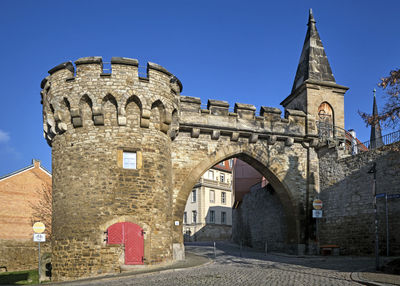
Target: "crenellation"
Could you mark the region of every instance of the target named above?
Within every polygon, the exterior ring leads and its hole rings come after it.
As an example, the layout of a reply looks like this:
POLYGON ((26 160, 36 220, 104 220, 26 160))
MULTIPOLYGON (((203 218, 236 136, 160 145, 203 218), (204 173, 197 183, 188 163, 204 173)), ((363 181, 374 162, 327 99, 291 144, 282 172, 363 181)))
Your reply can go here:
POLYGON ((237 113, 239 118, 244 119, 254 119, 255 115, 256 107, 253 105, 249 104, 235 103, 234 110, 235 113, 237 113))
POLYGON ((209 99, 207 105, 207 110, 209 110, 211 115, 219 115, 224 116, 228 115, 229 111, 229 103, 226 101, 215 100, 209 99))

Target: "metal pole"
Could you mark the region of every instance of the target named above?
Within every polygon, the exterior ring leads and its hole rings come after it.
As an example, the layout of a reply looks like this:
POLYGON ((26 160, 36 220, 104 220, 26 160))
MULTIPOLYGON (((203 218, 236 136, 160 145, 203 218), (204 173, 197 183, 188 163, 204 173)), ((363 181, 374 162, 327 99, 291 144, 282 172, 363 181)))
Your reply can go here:
POLYGON ((38 280, 40 284, 41 271, 41 267, 40 256, 40 240, 38 243, 38 280))
POLYGON ((376 270, 379 270, 379 246, 378 227, 378 221, 377 206, 376 202, 377 200, 376 196, 377 192, 376 181, 376 161, 375 163, 374 161, 373 166, 368 172, 368 173, 372 173, 374 175, 373 180, 372 192, 373 194, 373 203, 375 222, 374 220, 375 228, 375 249, 376 263, 375 261, 376 266, 376 270))
POLYGON ((376 170, 374 170, 374 181, 373 185, 374 193, 374 204, 375 222, 375 247, 376 265, 376 270, 379 270, 379 242, 378 225, 378 221, 377 206, 376 201, 377 203, 376 194, 376 170))
POLYGON ((216 259, 216 244, 214 240, 214 259, 216 259))
POLYGON ((386 216, 386 242, 387 258, 389 255, 389 231, 388 214, 388 207, 387 192, 385 195, 385 200, 386 216))

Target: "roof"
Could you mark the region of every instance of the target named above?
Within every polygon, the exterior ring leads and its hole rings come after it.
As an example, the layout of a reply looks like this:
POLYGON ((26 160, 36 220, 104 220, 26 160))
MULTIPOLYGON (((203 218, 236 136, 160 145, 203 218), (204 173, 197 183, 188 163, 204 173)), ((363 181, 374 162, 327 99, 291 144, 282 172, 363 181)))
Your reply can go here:
POLYGON ((40 161, 41 160, 33 159, 32 160, 32 164, 30 165, 15 171, 5 175, 1 176, 0 177, 0 181, 4 179, 9 178, 13 176, 17 175, 21 173, 29 170, 35 168, 35 164, 38 164, 40 169, 46 173, 51 177, 52 175, 50 171, 49 171, 45 168, 41 166, 40 161))
POLYGON ((292 89, 292 93, 304 82, 309 79, 323 82, 327 82, 336 83, 321 40, 318 32, 316 26, 316 22, 312 13, 312 9, 310 9, 309 14, 308 27, 306 35, 295 78, 292 89))

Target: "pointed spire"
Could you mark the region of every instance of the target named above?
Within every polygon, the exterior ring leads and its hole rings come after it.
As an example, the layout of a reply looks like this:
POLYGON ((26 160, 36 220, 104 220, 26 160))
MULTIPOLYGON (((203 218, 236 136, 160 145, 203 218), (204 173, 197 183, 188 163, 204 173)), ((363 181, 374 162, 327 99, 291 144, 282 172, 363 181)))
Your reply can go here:
POLYGON ((316 22, 311 9, 310 8, 309 13, 308 28, 303 46, 303 48, 298 66, 294 82, 292 89, 292 92, 298 87, 305 81, 309 79, 312 80, 326 82, 336 83, 322 43, 316 27, 316 22))
MULTIPOLYGON (((370 149, 373 149, 378 148, 384 145, 382 138, 381 129, 381 127, 379 121, 374 125, 371 125, 370 145, 370 149)), ((373 92, 374 96, 373 105, 373 111, 372 115, 375 116, 376 116, 379 114, 376 102, 376 89, 374 89, 373 92)))

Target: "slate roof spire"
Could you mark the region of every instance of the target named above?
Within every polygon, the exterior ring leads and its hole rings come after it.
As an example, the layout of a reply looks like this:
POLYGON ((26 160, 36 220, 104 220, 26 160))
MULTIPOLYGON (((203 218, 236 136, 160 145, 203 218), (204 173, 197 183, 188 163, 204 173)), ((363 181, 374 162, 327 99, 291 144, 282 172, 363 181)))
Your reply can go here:
POLYGON ((309 13, 308 28, 301 55, 292 89, 292 92, 298 87, 305 81, 309 79, 312 80, 326 82, 336 83, 322 43, 316 27, 316 22, 311 9, 310 8, 309 13))
MULTIPOLYGON (((381 129, 381 127, 379 121, 376 124, 372 125, 371 126, 370 145, 370 149, 373 149, 378 148, 384 145, 382 138, 381 129)), ((373 107, 373 111, 372 116, 377 116, 378 114, 378 108, 376 102, 376 94, 375 96, 376 91, 374 88, 373 92, 374 94, 373 107)))

